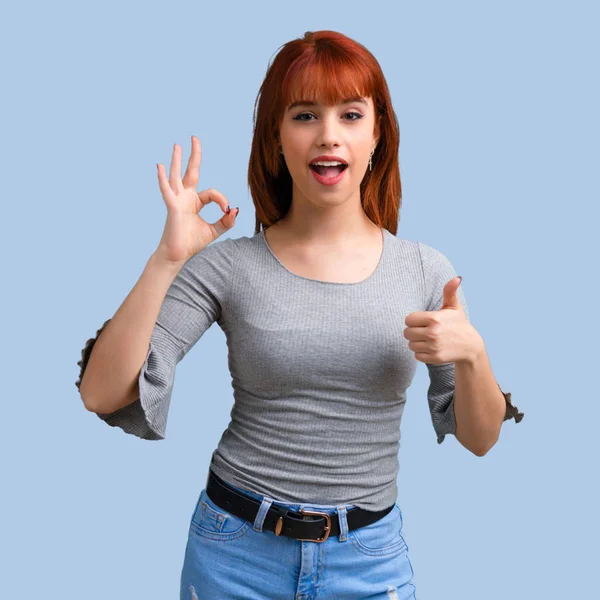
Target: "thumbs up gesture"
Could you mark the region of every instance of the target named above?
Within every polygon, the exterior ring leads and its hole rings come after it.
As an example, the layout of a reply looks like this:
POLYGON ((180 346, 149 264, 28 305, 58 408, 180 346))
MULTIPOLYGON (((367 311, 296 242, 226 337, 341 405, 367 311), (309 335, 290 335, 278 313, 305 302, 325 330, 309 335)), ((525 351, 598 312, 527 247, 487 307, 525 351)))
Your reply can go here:
POLYGON ((473 361, 477 355, 484 347, 483 340, 478 332, 470 323, 457 296, 457 291, 461 281, 461 277, 455 277, 445 284, 443 291, 443 304, 439 311, 422 311, 410 313, 405 320, 406 327, 403 334, 405 338, 409 340, 408 346, 414 353, 416 359, 422 362, 436 365, 451 362, 466 362, 473 361))

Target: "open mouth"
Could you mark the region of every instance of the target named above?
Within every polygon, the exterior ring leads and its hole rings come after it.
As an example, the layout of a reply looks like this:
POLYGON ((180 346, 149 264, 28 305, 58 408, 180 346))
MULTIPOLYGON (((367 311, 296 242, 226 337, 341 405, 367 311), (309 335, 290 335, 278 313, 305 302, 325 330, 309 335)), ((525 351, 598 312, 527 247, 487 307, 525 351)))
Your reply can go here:
POLYGON ((335 186, 341 182, 345 176, 345 171, 348 165, 344 163, 336 166, 329 166, 309 164, 313 176, 318 183, 325 186, 335 186))
POLYGON ((316 173, 322 177, 328 178, 337 176, 345 170, 349 166, 346 164, 335 166, 330 166, 316 165, 310 164, 309 167, 316 173))

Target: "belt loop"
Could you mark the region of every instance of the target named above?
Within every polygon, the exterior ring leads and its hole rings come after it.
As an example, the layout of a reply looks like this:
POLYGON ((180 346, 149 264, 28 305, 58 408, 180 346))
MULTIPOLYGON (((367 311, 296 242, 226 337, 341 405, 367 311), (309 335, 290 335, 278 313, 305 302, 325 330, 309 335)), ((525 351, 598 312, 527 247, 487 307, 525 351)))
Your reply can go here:
POLYGON ((256 516, 253 527, 255 531, 259 532, 263 532, 263 524, 267 513, 271 506, 274 501, 274 499, 264 495, 261 504, 256 516))
POLYGON ((337 507, 337 511, 339 523, 340 531, 339 537, 339 541, 344 542, 342 541, 347 541, 348 537, 347 507, 343 505, 337 507))

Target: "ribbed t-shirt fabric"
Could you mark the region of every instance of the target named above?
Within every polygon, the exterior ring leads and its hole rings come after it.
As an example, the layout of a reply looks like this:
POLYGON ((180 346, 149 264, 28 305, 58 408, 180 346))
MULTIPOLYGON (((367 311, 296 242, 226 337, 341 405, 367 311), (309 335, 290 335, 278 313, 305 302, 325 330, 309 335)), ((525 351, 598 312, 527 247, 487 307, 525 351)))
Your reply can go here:
MULTIPOLYGON (((217 475, 237 486, 288 503, 351 504, 372 511, 385 509, 396 501, 400 428, 407 390, 413 379, 418 363, 403 334, 406 315, 416 311, 433 311, 441 309, 444 285, 457 275, 446 255, 429 245, 400 238, 382 228, 383 251, 375 271, 359 283, 326 282, 294 274, 284 266, 268 245, 263 230, 251 236, 217 240, 189 259, 178 273, 163 301, 139 378, 140 397, 135 402, 112 413, 98 415, 104 422, 144 439, 164 440, 176 366, 216 320, 226 336, 234 402, 230 421, 212 455, 210 466, 217 475)), ((455 434, 454 397, 454 362, 437 365, 426 364, 430 380, 427 397, 434 432, 440 444, 447 434, 455 434)), ((79 384, 94 343, 110 318, 83 348, 79 384)), ((518 423, 523 415, 510 402, 510 394, 505 394, 507 409, 505 420, 514 417, 518 423)), ((461 306, 470 318, 462 283, 457 292, 461 306)))

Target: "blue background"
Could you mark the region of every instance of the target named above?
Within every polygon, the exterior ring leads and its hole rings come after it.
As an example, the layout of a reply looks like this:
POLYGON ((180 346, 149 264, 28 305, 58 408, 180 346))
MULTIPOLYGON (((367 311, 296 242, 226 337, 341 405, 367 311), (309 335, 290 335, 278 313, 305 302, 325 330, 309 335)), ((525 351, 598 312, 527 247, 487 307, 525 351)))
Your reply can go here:
MULTIPOLYGON (((403 200, 398 236, 438 247, 462 276, 472 322, 483 337, 496 378, 526 417, 521 423, 505 422, 498 444, 483 458, 471 454, 451 436, 438 446, 426 404, 427 368, 419 364, 403 418, 398 489, 419 600, 511 600, 591 598, 597 588, 598 490, 598 320, 597 316, 598 238, 598 9, 589 2, 401 2, 287 3, 109 2, 4 3, 0 6, 2 73, 0 157, 2 168, 2 391, 1 598, 175 599, 192 510, 205 481, 211 454, 228 422, 233 399, 224 334, 215 323, 179 365, 165 442, 144 441, 109 426, 84 409, 75 385, 81 348, 131 291, 161 236, 167 212, 157 184, 156 162, 169 166, 174 142, 182 145, 184 170, 194 134, 204 147, 199 190, 215 186, 241 209, 238 223, 225 237, 254 235, 254 211, 246 178, 252 131, 252 107, 270 59, 282 44, 310 30, 335 29, 363 43, 380 60, 401 127, 400 153, 403 200)), ((213 223, 222 213, 212 204, 201 215, 213 223)))

